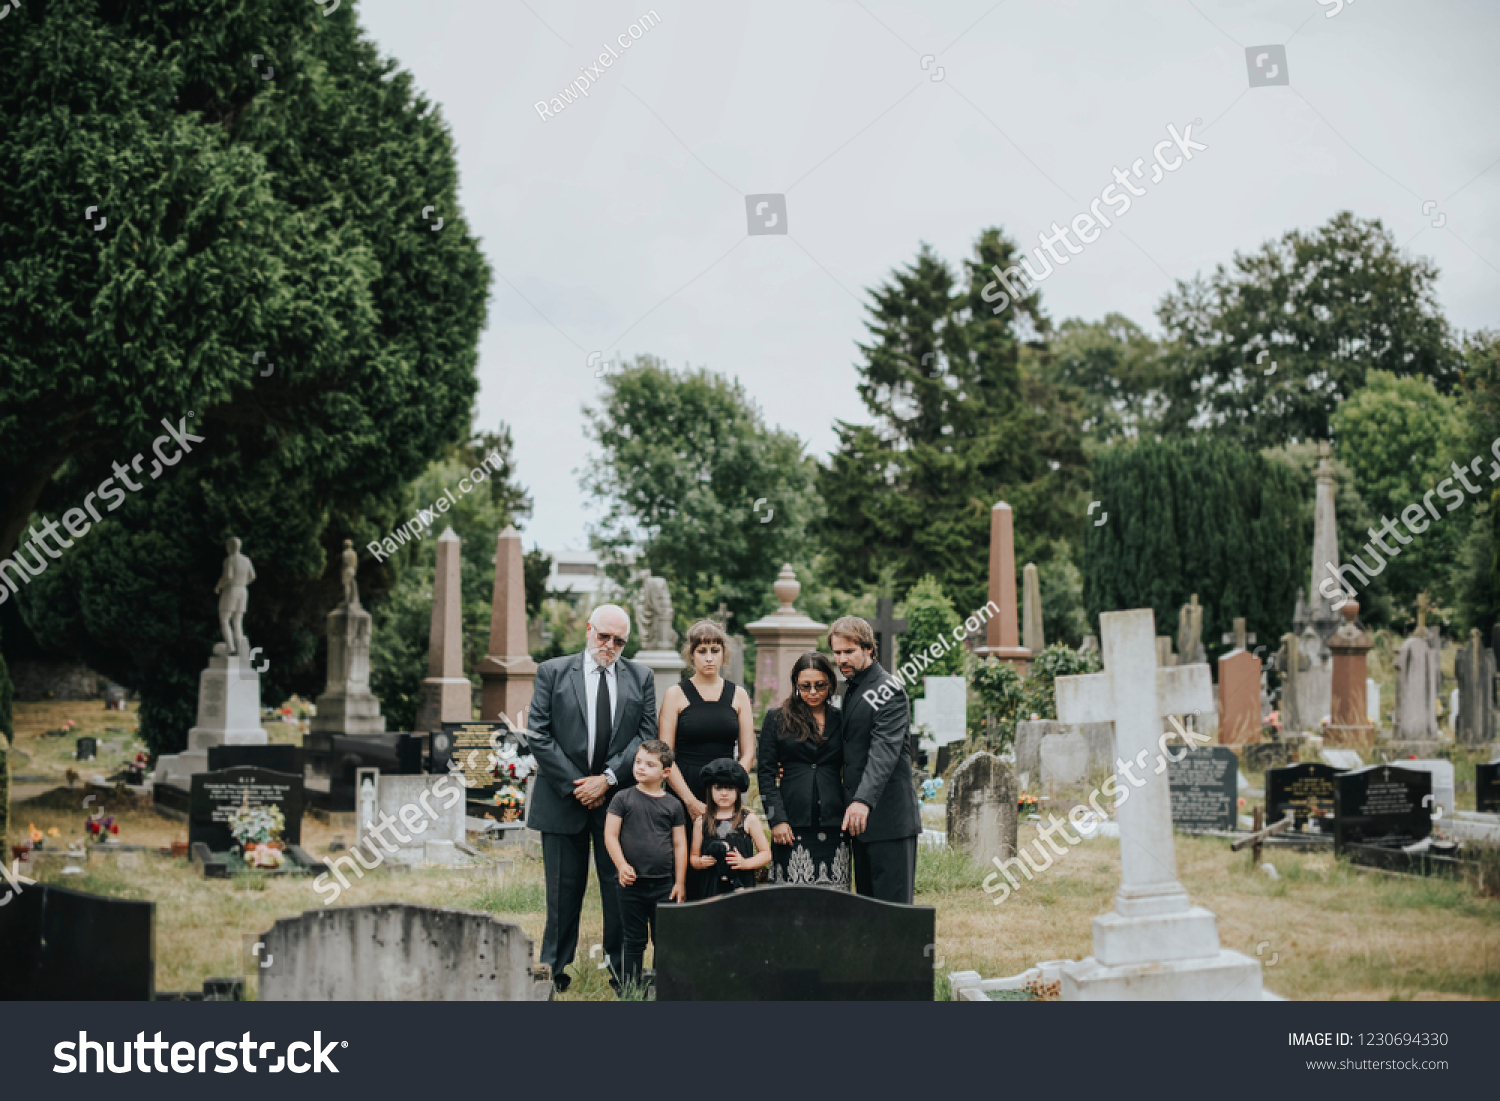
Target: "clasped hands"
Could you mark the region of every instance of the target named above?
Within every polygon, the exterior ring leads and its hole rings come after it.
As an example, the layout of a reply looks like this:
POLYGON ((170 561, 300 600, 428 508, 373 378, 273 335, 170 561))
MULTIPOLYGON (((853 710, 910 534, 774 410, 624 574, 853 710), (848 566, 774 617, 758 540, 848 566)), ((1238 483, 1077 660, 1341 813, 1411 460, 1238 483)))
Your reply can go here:
POLYGON ((607 795, 609 787, 608 781, 603 775, 579 778, 574 780, 574 797, 587 808, 591 809, 602 805, 607 795))

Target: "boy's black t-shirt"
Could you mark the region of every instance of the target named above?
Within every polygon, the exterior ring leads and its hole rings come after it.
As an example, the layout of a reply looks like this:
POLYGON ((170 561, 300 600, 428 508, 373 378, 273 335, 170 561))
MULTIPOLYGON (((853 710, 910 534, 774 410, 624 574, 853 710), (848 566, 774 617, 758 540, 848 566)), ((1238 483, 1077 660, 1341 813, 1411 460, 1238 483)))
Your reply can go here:
POLYGON ((654 798, 637 787, 631 787, 616 794, 609 804, 608 813, 621 819, 620 844, 626 860, 634 869, 637 876, 675 876, 673 841, 673 826, 686 826, 686 812, 681 802, 669 794, 654 798))

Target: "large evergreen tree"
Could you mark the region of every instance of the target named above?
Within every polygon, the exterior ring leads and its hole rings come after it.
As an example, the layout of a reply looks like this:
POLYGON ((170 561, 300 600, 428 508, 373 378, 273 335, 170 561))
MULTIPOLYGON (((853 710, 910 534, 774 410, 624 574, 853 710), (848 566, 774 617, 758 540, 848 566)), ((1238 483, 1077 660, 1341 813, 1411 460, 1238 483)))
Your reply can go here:
POLYGON ((194 718, 197 676, 217 635, 214 589, 229 533, 240 536, 259 573, 250 595, 246 632, 270 662, 267 692, 321 687, 315 656, 325 613, 337 598, 337 554, 346 535, 362 546, 390 530, 403 484, 468 426, 489 274, 456 206, 456 164, 447 128, 432 108, 358 30, 349 4, 331 14, 301 0, 162 0, 148 5, 60 0, 12 13, 0 35, 0 118, 0 307, 0 552, 9 553, 32 524, 83 507, 114 466, 146 456, 139 484, 14 600, 38 641, 142 691, 142 733, 157 750, 180 747, 194 718), (157 481, 146 474, 164 419, 203 438, 157 481))
POLYGON ((1078 538, 1086 477, 1075 409, 1062 391, 1043 380, 1037 343, 1050 327, 1035 295, 997 310, 996 274, 1013 264, 1016 248, 997 228, 984 231, 958 275, 924 244, 915 262, 872 291, 859 390, 874 425, 836 424, 839 447, 819 473, 818 487, 827 509, 820 531, 829 556, 849 584, 874 582, 883 564, 894 565, 898 589, 906 590, 925 574, 933 574, 963 614, 985 602, 989 514, 996 500, 1006 499, 1016 511, 1018 559, 1050 560, 1058 539, 1078 538))

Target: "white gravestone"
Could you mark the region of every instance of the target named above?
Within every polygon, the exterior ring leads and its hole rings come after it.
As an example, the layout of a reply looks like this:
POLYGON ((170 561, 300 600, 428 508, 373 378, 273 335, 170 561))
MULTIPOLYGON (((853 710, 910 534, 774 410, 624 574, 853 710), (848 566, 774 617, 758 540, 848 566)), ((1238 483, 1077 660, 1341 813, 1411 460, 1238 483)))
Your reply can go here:
POLYGON ((964 740, 967 735, 967 679, 962 676, 924 677, 924 694, 927 707, 923 710, 936 745, 942 745, 964 740))
POLYGON ((1380 706, 1380 700, 1381 696, 1379 684, 1372 678, 1367 678, 1366 683, 1367 705, 1367 720, 1378 727, 1381 721, 1380 706))
POLYGON ((1454 762, 1444 759, 1422 759, 1395 761, 1403 768, 1428 772, 1432 774, 1432 792, 1433 804, 1431 808, 1434 824, 1441 818, 1451 818, 1455 810, 1455 798, 1456 790, 1454 762))
POLYGON ((1364 767, 1364 763, 1358 751, 1352 749, 1322 748, 1320 752, 1321 760, 1326 764, 1343 771, 1352 771, 1364 767))
POLYGON ((1161 668, 1156 659, 1154 614, 1149 608, 1100 614, 1104 672, 1056 678, 1058 719, 1066 723, 1113 721, 1120 771, 1117 810, 1121 842, 1121 883, 1114 912, 1093 919, 1093 956, 1063 968, 1062 997, 1066 1000, 1259 1000, 1263 997, 1260 961, 1221 947, 1214 913, 1192 905, 1176 874, 1170 795, 1162 731, 1165 718, 1213 708, 1213 685, 1206 663, 1161 668))
POLYGON ((376 770, 360 769, 357 779, 359 813, 356 820, 356 842, 369 854, 380 853, 382 861, 407 865, 467 863, 455 846, 466 841, 464 789, 457 778, 446 775, 382 775, 376 770), (389 820, 377 837, 371 834, 389 820), (373 793, 365 786, 373 779, 373 793))

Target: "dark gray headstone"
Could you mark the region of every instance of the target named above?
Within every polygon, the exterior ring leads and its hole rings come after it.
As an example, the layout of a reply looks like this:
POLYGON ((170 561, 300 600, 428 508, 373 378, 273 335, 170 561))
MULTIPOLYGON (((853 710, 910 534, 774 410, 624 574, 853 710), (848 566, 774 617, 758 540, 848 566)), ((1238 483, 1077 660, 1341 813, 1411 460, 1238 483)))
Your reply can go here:
POLYGON ((826 887, 772 885, 699 902, 660 906, 657 911, 656 990, 659 1001, 929 1001, 933 999, 935 954, 935 909, 887 903, 826 887))
POLYGON ((189 844, 202 841, 213 852, 226 852, 238 847, 229 829, 229 818, 246 800, 250 806, 278 805, 286 821, 282 840, 287 844, 300 844, 300 828, 303 811, 304 781, 303 776, 249 767, 240 767, 217 772, 198 773, 192 776, 189 818, 189 844))
POLYGON ((102 897, 44 883, 26 885, 0 907, 0 1001, 51 1000, 148 1001, 154 998, 154 902, 102 897))
POLYGON ((1432 773, 1387 765, 1372 765, 1335 776, 1335 848, 1352 843, 1401 846, 1420 840, 1431 834, 1431 815, 1432 773))
POLYGON ((356 771, 361 768, 376 768, 386 775, 413 775, 422 773, 422 753, 427 736, 401 732, 390 732, 382 734, 355 736, 336 735, 331 738, 328 765, 330 780, 328 795, 318 800, 318 805, 335 812, 351 812, 355 810, 356 771))
POLYGON ((91 761, 97 759, 98 745, 97 738, 90 736, 81 736, 77 739, 75 755, 77 761, 91 761))
POLYGON ((1476 770, 1476 810, 1482 812, 1500 812, 1500 760, 1491 762, 1478 764, 1476 770))
POLYGON ((468 781, 467 798, 472 801, 487 801, 505 784, 495 776, 490 757, 496 753, 492 745, 521 747, 521 743, 508 725, 499 721, 480 721, 457 723, 442 723, 441 728, 429 735, 429 771, 435 775, 449 771, 449 761, 455 762, 468 781))
POLYGON ((1173 747, 1168 754, 1167 772, 1170 788, 1171 814, 1174 827, 1186 831, 1231 830, 1237 826, 1237 798, 1238 757, 1230 748, 1224 746, 1182 747, 1173 747), (1179 761, 1170 759, 1180 755, 1179 761))
POLYGON ((1313 819, 1326 820, 1330 827, 1334 812, 1334 778, 1341 772, 1333 766, 1319 763, 1305 762, 1267 770, 1265 775, 1266 825, 1271 824, 1283 818, 1289 810, 1293 813, 1298 827, 1313 819))
POLYGON ((207 751, 207 768, 210 773, 238 767, 252 767, 296 775, 304 775, 305 758, 302 746, 279 744, 261 745, 224 745, 210 746, 207 751))

